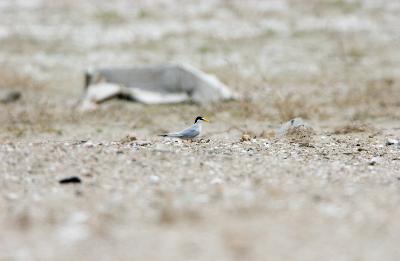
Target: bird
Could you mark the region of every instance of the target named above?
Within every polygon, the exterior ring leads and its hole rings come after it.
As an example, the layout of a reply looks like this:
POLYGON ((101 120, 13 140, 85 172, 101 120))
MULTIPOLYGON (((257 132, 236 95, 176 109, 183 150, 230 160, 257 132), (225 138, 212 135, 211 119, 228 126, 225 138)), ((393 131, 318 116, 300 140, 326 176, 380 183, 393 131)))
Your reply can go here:
POLYGON ((178 132, 169 133, 160 135, 158 136, 166 137, 170 137, 183 139, 188 140, 192 139, 196 137, 201 133, 202 129, 202 122, 209 122, 209 120, 201 116, 197 116, 195 120, 193 125, 190 127, 178 132))

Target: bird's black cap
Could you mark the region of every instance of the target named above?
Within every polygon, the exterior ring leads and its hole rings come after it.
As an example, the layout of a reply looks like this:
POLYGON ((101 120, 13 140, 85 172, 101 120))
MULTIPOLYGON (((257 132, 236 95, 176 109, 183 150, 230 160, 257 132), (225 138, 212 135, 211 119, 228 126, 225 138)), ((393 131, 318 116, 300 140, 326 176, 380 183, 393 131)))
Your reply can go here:
POLYGON ((209 122, 207 119, 201 116, 198 116, 197 118, 196 116, 195 123, 200 120, 207 122, 209 122))

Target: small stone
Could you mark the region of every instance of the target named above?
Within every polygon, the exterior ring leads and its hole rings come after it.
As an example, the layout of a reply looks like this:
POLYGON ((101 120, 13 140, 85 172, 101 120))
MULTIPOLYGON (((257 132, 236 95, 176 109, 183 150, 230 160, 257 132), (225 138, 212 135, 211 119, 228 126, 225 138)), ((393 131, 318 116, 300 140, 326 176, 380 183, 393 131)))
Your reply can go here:
POLYGON ((9 103, 17 101, 21 97, 21 93, 17 91, 7 91, 5 92, 1 92, 0 95, 0 103, 9 103))
POLYGON ((136 136, 132 134, 129 134, 127 135, 119 141, 121 144, 125 144, 130 143, 137 140, 137 137, 136 136))
POLYGON ((160 181, 160 177, 156 175, 151 175, 149 178, 150 183, 154 184, 158 184, 160 181))
POLYGON ((300 118, 294 118, 281 125, 277 132, 280 136, 286 135, 291 129, 302 127, 310 127, 300 118))
POLYGON ((248 134, 243 134, 240 140, 242 142, 249 141, 253 138, 248 134))
POLYGON ((302 146, 307 146, 311 147, 314 140, 315 132, 313 128, 311 127, 300 118, 295 118, 283 124, 282 124, 277 133, 278 133, 280 137, 284 137, 285 138, 291 143, 296 143, 302 146))
POLYGON ((91 141, 87 141, 86 144, 85 142, 83 146, 87 148, 91 148, 95 146, 95 144, 91 141))
POLYGON ((59 181, 60 184, 76 184, 81 183, 81 179, 79 177, 75 176, 71 176, 71 177, 64 178, 60 180, 59 181))
POLYGON ((368 164, 371 166, 377 165, 375 164, 378 162, 378 158, 377 157, 373 157, 369 162, 368 164))
POLYGON ((400 142, 399 140, 391 138, 387 138, 386 143, 386 145, 398 145, 400 142))

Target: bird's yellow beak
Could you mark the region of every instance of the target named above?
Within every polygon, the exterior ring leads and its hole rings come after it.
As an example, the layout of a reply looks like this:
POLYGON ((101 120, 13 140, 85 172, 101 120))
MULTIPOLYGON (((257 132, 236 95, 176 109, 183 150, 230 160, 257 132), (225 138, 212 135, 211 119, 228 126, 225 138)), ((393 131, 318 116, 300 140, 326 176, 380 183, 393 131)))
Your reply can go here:
POLYGON ((210 122, 208 119, 203 117, 203 121, 208 122, 210 122))

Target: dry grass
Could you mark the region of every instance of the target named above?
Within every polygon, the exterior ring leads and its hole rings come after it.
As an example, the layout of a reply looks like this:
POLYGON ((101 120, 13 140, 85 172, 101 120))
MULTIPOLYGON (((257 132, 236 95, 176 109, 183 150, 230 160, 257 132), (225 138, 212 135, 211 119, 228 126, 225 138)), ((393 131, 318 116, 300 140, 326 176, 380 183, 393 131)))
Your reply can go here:
POLYGON ((357 133, 368 132, 372 132, 376 131, 374 127, 368 124, 360 122, 352 122, 350 123, 340 127, 335 128, 334 132, 332 133, 337 134, 342 134, 357 133))
POLYGON ((56 127, 58 122, 63 119, 59 119, 60 115, 56 115, 49 107, 41 105, 37 105, 33 110, 29 110, 25 109, 16 110, 11 107, 6 110, 4 115, 0 119, 2 123, 2 127, 6 129, 8 133, 16 137, 22 137, 34 133, 46 133, 58 135, 62 135, 62 129, 56 127))
POLYGON ((316 115, 322 114, 317 105, 312 105, 306 102, 308 99, 299 95, 295 95, 291 93, 285 95, 277 95, 274 101, 274 106, 277 111, 280 121, 287 121, 294 118, 298 117, 308 119, 316 115))
POLYGON ((343 96, 343 97, 336 100, 339 106, 357 106, 361 105, 376 106, 383 108, 393 106, 400 106, 400 101, 398 98, 400 94, 400 89, 399 82, 396 78, 388 77, 387 78, 373 79, 367 80, 358 87, 349 89, 343 96))
POLYGON ((3 105, 3 112, 0 116, 0 129, 15 137, 22 137, 33 132, 43 132, 61 135, 62 131, 54 127, 53 123, 55 119, 61 117, 56 115, 54 110, 50 109, 49 106, 40 101, 40 97, 39 92, 45 90, 47 86, 45 83, 41 83, 35 80, 30 76, 6 69, 0 69, 0 87, 6 91, 16 91, 21 95, 21 99, 19 101, 3 105))
POLYGON ((275 137, 276 135, 276 131, 271 129, 272 130, 264 130, 256 137, 263 139, 271 139, 275 137))
POLYGON ((35 80, 30 76, 25 74, 22 74, 12 70, 4 69, 5 68, 1 69, 0 70, 0 88, 4 89, 13 90, 22 90, 29 91, 33 89, 37 89, 43 86, 43 84, 35 80))

